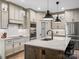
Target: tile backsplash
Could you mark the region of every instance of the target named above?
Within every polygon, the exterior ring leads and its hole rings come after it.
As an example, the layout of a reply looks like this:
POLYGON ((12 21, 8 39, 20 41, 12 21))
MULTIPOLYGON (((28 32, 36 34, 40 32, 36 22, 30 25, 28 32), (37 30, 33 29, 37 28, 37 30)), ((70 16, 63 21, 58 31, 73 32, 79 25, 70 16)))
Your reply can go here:
POLYGON ((5 32, 7 33, 7 37, 18 36, 29 36, 29 30, 27 29, 0 29, 0 37, 1 39, 1 35, 5 32))

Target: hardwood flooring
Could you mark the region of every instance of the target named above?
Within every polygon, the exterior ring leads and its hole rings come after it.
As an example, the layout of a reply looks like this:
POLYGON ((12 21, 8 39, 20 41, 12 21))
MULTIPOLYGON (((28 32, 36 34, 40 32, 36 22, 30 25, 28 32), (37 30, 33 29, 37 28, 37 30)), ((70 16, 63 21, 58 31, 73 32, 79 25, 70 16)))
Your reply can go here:
POLYGON ((9 59, 24 59, 24 51, 21 52, 8 57, 5 58, 9 59))
POLYGON ((74 55, 77 59, 79 59, 79 50, 75 50, 74 55))
MULTIPOLYGON (((24 59, 24 51, 21 52, 16 54, 15 54, 11 56, 7 57, 7 59, 24 59)), ((78 59, 79 59, 79 50, 75 50, 74 56, 78 59)), ((74 59, 74 58, 73 57, 73 59, 74 59)))

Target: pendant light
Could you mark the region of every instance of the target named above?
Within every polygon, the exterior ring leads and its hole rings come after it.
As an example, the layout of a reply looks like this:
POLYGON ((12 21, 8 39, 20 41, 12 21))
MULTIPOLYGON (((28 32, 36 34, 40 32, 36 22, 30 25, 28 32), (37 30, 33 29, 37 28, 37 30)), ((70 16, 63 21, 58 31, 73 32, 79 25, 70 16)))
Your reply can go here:
POLYGON ((49 0, 47 0, 47 9, 48 9, 46 14, 44 18, 44 20, 53 20, 53 17, 49 10, 49 0))
MULTIPOLYGON (((61 20, 59 18, 59 14, 57 12, 57 18, 56 16, 55 22, 61 22, 61 20)), ((60 11, 58 10, 59 8, 58 4, 59 6, 59 1, 56 2, 57 6, 57 11, 60 11)))

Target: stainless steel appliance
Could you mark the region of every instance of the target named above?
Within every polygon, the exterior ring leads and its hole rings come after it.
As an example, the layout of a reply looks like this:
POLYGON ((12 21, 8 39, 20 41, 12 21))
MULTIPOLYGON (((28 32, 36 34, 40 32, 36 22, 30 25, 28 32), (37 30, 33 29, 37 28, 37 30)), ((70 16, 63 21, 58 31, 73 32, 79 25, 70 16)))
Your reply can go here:
POLYGON ((75 45, 75 49, 79 49, 79 22, 67 22, 66 25, 66 36, 72 38, 70 39, 76 42, 75 45))
POLYGON ((30 26, 30 40, 32 40, 36 39, 36 23, 31 23, 30 26))
POLYGON ((74 39, 79 38, 79 22, 67 22, 66 26, 67 24, 66 28, 67 26, 66 31, 66 35, 71 37, 75 37, 76 38, 74 39))

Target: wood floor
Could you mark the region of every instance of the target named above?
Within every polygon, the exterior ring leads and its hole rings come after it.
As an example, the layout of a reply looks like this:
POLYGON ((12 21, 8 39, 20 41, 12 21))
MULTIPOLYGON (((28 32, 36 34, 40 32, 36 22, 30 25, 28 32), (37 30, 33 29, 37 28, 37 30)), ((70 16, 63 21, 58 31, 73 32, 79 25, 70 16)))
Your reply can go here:
POLYGON ((75 50, 74 55, 76 57, 78 58, 76 59, 79 59, 79 50, 75 50))
POLYGON ((7 57, 7 59, 24 59, 24 51, 21 52, 16 54, 12 56, 7 57))
MULTIPOLYGON (((9 57, 6 59, 24 59, 24 51, 23 51, 19 53, 9 57)), ((77 49, 74 54, 74 56, 78 59, 79 59, 79 51, 77 49)))

